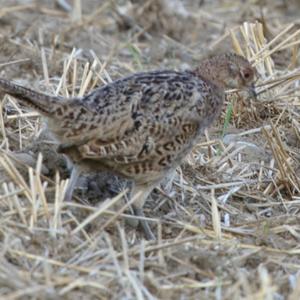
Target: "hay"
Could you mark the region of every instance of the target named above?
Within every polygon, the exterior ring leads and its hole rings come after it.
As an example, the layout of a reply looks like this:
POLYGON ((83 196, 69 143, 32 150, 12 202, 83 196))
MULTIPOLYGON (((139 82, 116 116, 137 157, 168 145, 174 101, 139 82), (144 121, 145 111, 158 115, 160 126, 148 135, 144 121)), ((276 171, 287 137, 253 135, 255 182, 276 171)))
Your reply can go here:
POLYGON ((299 223, 300 201, 300 146, 299 55, 300 31, 293 11, 298 9, 297 1, 261 1, 182 1, 184 8, 179 14, 172 14, 172 10, 162 11, 156 7, 166 7, 162 1, 148 1, 139 9, 138 3, 133 1, 134 10, 127 10, 117 1, 82 1, 44 1, 35 2, 3 0, 0 10, 0 76, 20 81, 25 85, 65 96, 83 95, 93 88, 134 71, 166 67, 179 69, 194 66, 199 58, 230 49, 246 56, 256 68, 259 76, 257 83, 258 101, 249 100, 237 91, 229 91, 223 113, 214 128, 208 130, 170 182, 158 187, 146 204, 145 213, 157 232, 159 239, 155 242, 144 241, 140 232, 126 225, 126 218, 135 218, 126 211, 133 199, 126 201, 129 183, 102 175, 87 174, 85 182, 81 181, 74 202, 63 203, 69 170, 55 151, 56 147, 45 132, 39 115, 18 105, 14 99, 1 94, 0 117, 0 215, 0 299, 258 299, 300 299, 299 223), (150 12, 157 12, 162 29, 158 32, 150 12), (120 17, 128 21, 130 25, 120 31, 120 17), (181 21, 177 31, 174 17, 181 21))

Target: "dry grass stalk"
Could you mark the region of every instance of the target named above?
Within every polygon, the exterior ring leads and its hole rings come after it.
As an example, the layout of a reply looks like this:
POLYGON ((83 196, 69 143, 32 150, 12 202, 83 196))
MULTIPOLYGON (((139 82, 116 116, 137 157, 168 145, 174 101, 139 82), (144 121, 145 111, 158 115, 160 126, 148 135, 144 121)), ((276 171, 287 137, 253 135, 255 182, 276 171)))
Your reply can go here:
MULTIPOLYGON (((112 208, 124 198, 127 189, 105 201, 107 196, 97 196, 101 203, 84 205, 73 202, 62 203, 66 182, 60 173, 43 176, 43 168, 49 164, 46 154, 33 156, 33 164, 22 172, 13 158, 16 151, 26 151, 28 145, 41 131, 39 115, 20 107, 8 96, 0 105, 1 146, 0 163, 1 180, 0 269, 0 297, 7 299, 58 297, 77 299, 83 296, 87 299, 115 297, 133 299, 189 298, 256 299, 272 299, 276 296, 292 299, 299 299, 299 247, 300 179, 299 152, 300 134, 298 48, 300 32, 294 22, 274 23, 244 22, 240 27, 233 23, 234 16, 239 14, 241 7, 239 2, 227 4, 211 1, 191 13, 192 17, 201 16, 209 26, 193 29, 191 37, 203 32, 212 42, 201 41, 202 56, 209 49, 220 47, 230 37, 235 51, 248 57, 256 67, 259 74, 258 87, 259 102, 248 102, 237 95, 233 103, 233 113, 223 137, 219 131, 209 130, 182 167, 177 170, 172 183, 160 188, 148 205, 149 219, 155 222, 159 219, 157 242, 146 242, 133 230, 117 220, 131 217, 124 213, 134 199, 119 206, 116 213, 112 208), (286 60, 283 68, 278 62, 278 52, 286 60), (221 31, 225 22, 230 29, 225 33, 221 31), (223 19, 230 11, 234 12, 231 19, 223 19), (266 23, 272 29, 270 34, 266 28, 266 23)), ((83 95, 93 88, 139 68, 151 69, 155 66, 179 66, 186 58, 199 56, 199 39, 189 43, 177 41, 163 33, 160 38, 168 47, 160 60, 153 60, 149 46, 157 41, 154 33, 149 34, 146 28, 113 35, 114 25, 107 8, 111 7, 110 1, 104 1, 88 15, 82 14, 82 7, 77 11, 75 24, 71 14, 39 5, 39 11, 32 12, 46 19, 64 20, 66 24, 54 32, 55 41, 49 39, 47 28, 38 30, 41 48, 37 50, 29 29, 16 35, 11 34, 7 43, 18 47, 23 55, 1 60, 0 67, 12 72, 8 77, 27 80, 28 85, 38 78, 42 78, 47 90, 67 96, 83 95), (41 67, 33 71, 25 66, 36 52, 41 67), (72 49, 75 43, 87 48, 91 32, 93 45, 98 48, 88 53, 81 49, 72 49), (139 65, 128 50, 129 43, 137 51, 139 65), (68 33, 68 39, 61 38, 68 33)), ((29 13, 30 5, 10 6, 0 8, 0 15, 4 17, 16 13, 29 13)), ((146 10, 144 6, 139 12, 141 18, 146 10)), ((154 50, 160 51, 158 42, 154 50)), ((85 9, 92 5, 87 1, 85 9)), ((273 8, 269 13, 276 14, 273 8)))

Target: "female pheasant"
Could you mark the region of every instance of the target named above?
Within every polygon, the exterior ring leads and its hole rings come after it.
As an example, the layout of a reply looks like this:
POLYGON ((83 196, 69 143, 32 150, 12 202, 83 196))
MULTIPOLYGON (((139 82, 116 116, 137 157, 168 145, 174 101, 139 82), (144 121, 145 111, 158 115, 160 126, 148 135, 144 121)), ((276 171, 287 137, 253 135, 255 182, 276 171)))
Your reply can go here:
MULTIPOLYGON (((244 57, 231 53, 226 53, 200 62, 199 66, 193 70, 180 72, 169 70, 154 71, 139 73, 120 79, 94 90, 85 96, 67 99, 57 96, 51 96, 31 90, 4 79, 0 79, 0 89, 41 113, 45 118, 49 128, 60 145, 58 150, 67 155, 74 165, 69 187, 66 196, 67 200, 71 199, 73 190, 77 179, 81 171, 88 170, 106 171, 132 180, 135 184, 130 195, 134 196, 138 191, 143 191, 143 195, 133 205, 136 215, 143 216, 143 206, 146 199, 155 186, 159 184, 166 175, 177 167, 191 150, 201 134, 220 114, 225 96, 225 88, 247 89, 253 94, 254 89, 253 84, 256 71, 244 57)), ((140 221, 147 239, 155 238, 146 221, 140 221)))

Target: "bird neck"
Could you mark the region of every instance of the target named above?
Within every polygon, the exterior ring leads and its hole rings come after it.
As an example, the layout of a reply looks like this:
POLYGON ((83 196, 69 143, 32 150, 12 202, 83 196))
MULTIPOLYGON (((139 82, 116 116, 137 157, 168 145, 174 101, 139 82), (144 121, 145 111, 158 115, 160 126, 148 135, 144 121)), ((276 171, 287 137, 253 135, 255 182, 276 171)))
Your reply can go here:
POLYGON ((194 74, 198 77, 216 86, 219 90, 224 91, 225 89, 225 85, 220 78, 220 71, 214 64, 211 60, 208 59, 201 62, 196 69, 193 70, 194 74))

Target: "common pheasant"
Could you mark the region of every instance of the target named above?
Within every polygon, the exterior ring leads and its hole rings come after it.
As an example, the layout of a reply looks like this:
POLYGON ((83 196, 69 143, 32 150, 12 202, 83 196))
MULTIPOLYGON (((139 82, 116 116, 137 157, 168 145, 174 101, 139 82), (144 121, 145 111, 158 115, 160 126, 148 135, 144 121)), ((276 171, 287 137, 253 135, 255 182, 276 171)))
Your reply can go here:
MULTIPOLYGON (((196 69, 185 71, 162 70, 138 73, 122 78, 92 91, 83 97, 67 98, 48 95, 34 91, 4 79, 0 79, 0 89, 39 112, 44 116, 50 130, 59 144, 59 151, 67 155, 74 166, 65 199, 70 200, 78 177, 81 171, 87 170, 106 171, 132 180, 134 184, 131 193, 131 197, 143 190, 142 196, 137 199, 133 206, 136 215, 143 216, 143 206, 146 199, 153 189, 157 185, 182 162, 184 158, 192 149, 201 134, 220 114, 225 96, 225 89, 246 89, 253 94, 254 86, 255 70, 245 58, 233 53, 225 53, 200 62, 196 69)), ((155 238, 147 222, 144 220, 140 222, 148 239, 155 238)))

